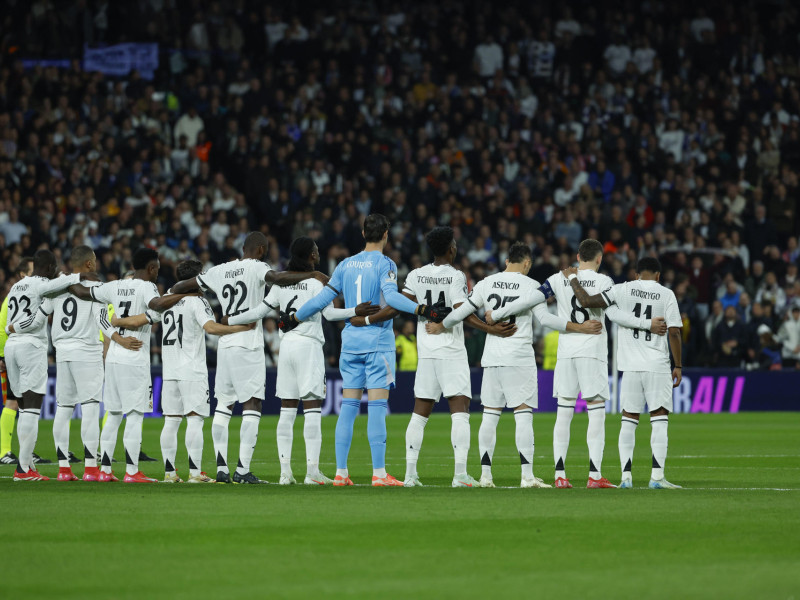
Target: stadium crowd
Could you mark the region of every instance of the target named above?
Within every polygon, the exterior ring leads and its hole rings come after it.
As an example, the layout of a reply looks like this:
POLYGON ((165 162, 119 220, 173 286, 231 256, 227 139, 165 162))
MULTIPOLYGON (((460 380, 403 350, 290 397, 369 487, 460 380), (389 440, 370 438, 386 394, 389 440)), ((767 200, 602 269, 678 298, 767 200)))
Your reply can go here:
MULTIPOLYGON (((317 240, 326 274, 343 258, 362 250, 361 222, 370 211, 386 214, 392 222, 389 252, 403 275, 428 260, 423 235, 436 224, 453 225, 469 286, 503 266, 510 244, 521 239, 535 251, 531 276, 540 281, 573 261, 579 241, 593 237, 605 243, 604 271, 617 283, 631 278, 639 256, 658 256, 666 266, 661 278, 677 295, 684 320, 686 364, 759 368, 797 367, 800 356, 800 294, 797 199, 800 192, 800 50, 797 6, 771 3, 732 3, 613 2, 468 4, 452 1, 402 4, 402 12, 379 2, 309 2, 296 14, 275 3, 161 0, 135 2, 12 2, 4 13, 0 80, 0 289, 5 297, 20 259, 47 245, 64 262, 73 246, 86 243, 97 251, 101 276, 112 280, 131 268, 132 252, 142 244, 159 250, 163 267, 159 283, 165 291, 174 281, 174 264, 196 256, 208 267, 239 256, 246 232, 260 229, 272 242, 267 260, 276 269, 286 268, 290 240, 304 234, 317 240), (84 44, 101 44, 108 39, 159 43, 161 64, 151 81, 135 71, 123 79, 81 70, 79 58, 84 44), (22 60, 76 58, 69 69, 22 60)), ((275 323, 267 325, 270 353, 279 352, 275 323)), ((471 358, 477 362, 482 340, 473 336, 471 358)), ((335 342, 325 348, 333 364, 335 342)))

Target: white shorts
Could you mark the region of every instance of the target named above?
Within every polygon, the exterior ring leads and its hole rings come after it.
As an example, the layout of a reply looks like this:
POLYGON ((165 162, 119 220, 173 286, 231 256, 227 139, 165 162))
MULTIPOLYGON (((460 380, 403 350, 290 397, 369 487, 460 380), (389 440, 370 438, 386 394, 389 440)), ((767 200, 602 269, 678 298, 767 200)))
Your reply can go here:
POLYGON ((438 401, 442 395, 446 398, 451 398, 455 396, 465 396, 471 399, 471 382, 468 361, 459 359, 453 360, 424 358, 418 361, 414 387, 414 394, 416 398, 438 401))
POLYGON ((210 413, 210 401, 208 379, 200 381, 188 381, 164 380, 161 395, 161 412, 165 415, 185 415, 194 412, 203 417, 208 417, 210 413))
POLYGON ((671 413, 673 408, 673 382, 671 373, 659 373, 628 371, 623 374, 620 388, 621 404, 622 410, 634 414, 641 414, 645 412, 645 403, 649 413, 662 407, 671 413))
POLYGON ((105 382, 103 399, 105 410, 124 413, 137 412, 147 413, 152 412, 153 408, 151 375, 149 366, 112 363, 105 363, 105 382))
POLYGON ((514 408, 524 404, 532 408, 538 408, 538 380, 536 366, 531 367, 486 367, 483 371, 481 394, 481 402, 484 407, 502 409, 503 407, 514 408))
POLYGON ((102 359, 92 362, 66 361, 57 361, 56 398, 58 406, 70 407, 92 401, 100 401, 103 395, 104 369, 102 359))
POLYGON ((5 359, 9 386, 16 397, 21 398, 24 392, 33 392, 39 394, 45 394, 47 381, 47 347, 40 348, 23 340, 16 340, 12 336, 8 341, 5 347, 5 359))
POLYGON ((321 400, 325 398, 326 388, 325 360, 322 345, 317 341, 299 336, 293 336, 282 341, 278 358, 276 389, 275 394, 277 398, 284 400, 292 399, 299 400, 321 400))
POLYGON ((215 380, 215 396, 221 406, 229 406, 237 402, 244 403, 253 398, 264 399, 265 395, 266 371, 266 363, 263 349, 247 349, 240 347, 228 347, 219 350, 217 356, 217 366, 215 380))
POLYGON ((554 371, 553 398, 577 399, 579 393, 585 401, 599 398, 607 401, 610 397, 609 390, 608 369, 607 362, 592 358, 583 357, 568 359, 558 358, 554 371))

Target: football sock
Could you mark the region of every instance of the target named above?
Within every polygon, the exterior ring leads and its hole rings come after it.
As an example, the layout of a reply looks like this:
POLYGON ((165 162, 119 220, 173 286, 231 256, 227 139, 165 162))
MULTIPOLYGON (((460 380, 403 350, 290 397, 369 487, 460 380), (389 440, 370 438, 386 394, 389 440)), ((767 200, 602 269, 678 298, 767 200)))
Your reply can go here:
POLYGON ((85 467, 97 467, 97 449, 99 445, 100 436, 99 421, 99 402, 91 401, 81 405, 82 412, 81 419, 81 437, 84 447, 85 467))
POLYGON ((533 478, 534 437, 532 418, 532 409, 522 409, 514 412, 516 426, 515 439, 520 458, 521 470, 521 474, 523 478, 533 478))
POLYGON ((385 465, 386 443, 387 439, 386 418, 388 406, 388 400, 373 400, 368 402, 368 413, 367 434, 372 456, 373 471, 374 476, 382 477, 386 477, 385 465))
POLYGON ((601 469, 605 440, 605 403, 593 404, 587 406, 588 419, 587 438, 587 444, 589 452, 590 463, 589 470, 589 478, 597 480, 601 478, 601 469))
POLYGON ((160 440, 162 455, 164 462, 165 473, 170 475, 175 473, 176 469, 175 464, 178 442, 178 431, 183 418, 176 416, 165 416, 164 423, 161 434, 160 440))
POLYGON ((621 422, 621 426, 618 445, 622 472, 622 479, 626 479, 631 478, 632 463, 632 459, 635 443, 635 435, 638 421, 622 415, 621 422))
POLYGON ((406 473, 405 478, 406 480, 418 477, 417 466, 420 451, 423 440, 425 427, 429 419, 416 413, 412 413, 406 432, 406 473))
POLYGON ((136 474, 139 470, 138 466, 142 439, 143 412, 131 411, 126 416, 126 423, 123 437, 123 441, 126 457, 126 473, 130 475, 136 474))
POLYGON ((240 429, 240 439, 239 460, 236 471, 241 475, 247 474, 250 470, 250 465, 257 441, 259 427, 261 415, 260 411, 250 410, 243 411, 242 421, 240 429))
POLYGON ((202 468, 201 466, 204 441, 203 438, 203 426, 204 418, 198 415, 192 415, 187 417, 187 423, 185 435, 185 443, 188 455, 190 476, 196 476, 200 475, 202 468))
POLYGON ((291 466, 291 461, 293 438, 293 429, 297 413, 297 408, 288 408, 282 407, 277 425, 277 442, 281 471, 281 473, 289 473, 292 471, 291 466))
POLYGON ((18 411, 5 407, 0 415, 0 456, 4 456, 10 452, 11 452, 14 427, 18 411))
POLYGON ((470 444, 470 436, 469 413, 463 412, 451 414, 451 441, 454 453, 454 476, 466 474, 467 461, 470 444))
POLYGON ((70 466, 69 459, 69 423, 74 407, 61 406, 57 406, 53 424, 53 435, 59 467, 64 468, 70 466))
POLYGON ((38 424, 40 413, 40 409, 29 408, 20 410, 20 419, 17 427, 19 443, 19 454, 18 459, 19 465, 22 469, 22 472, 26 472, 34 467, 32 454, 38 437, 38 424))
POLYGON ((319 460, 322 440, 321 425, 321 408, 313 408, 311 409, 304 409, 304 438, 306 450, 307 464, 307 474, 313 475, 319 472, 319 460))
POLYGON ((659 480, 664 478, 664 470, 668 444, 668 415, 660 415, 651 418, 651 424, 652 428, 651 437, 652 459, 652 471, 651 478, 655 480, 659 480))
POLYGON ((570 429, 571 423, 574 413, 576 403, 576 399, 570 399, 558 398, 557 407, 557 414, 553 437, 553 443, 555 466, 555 478, 566 478, 565 468, 565 464, 570 438, 570 429))
POLYGON ((483 414, 478 436, 479 442, 479 450, 481 461, 482 476, 492 478, 492 472, 491 468, 493 455, 496 444, 496 429, 502 412, 499 410, 485 408, 483 414))
POLYGON ((335 430, 335 450, 337 469, 337 475, 347 476, 347 465, 349 452, 352 442, 354 422, 359 413, 360 405, 360 399, 350 398, 344 398, 341 407, 335 430), (340 473, 341 469, 345 473, 340 473))
POLYGON ((218 472, 229 473, 228 460, 228 429, 231 416, 231 411, 224 407, 218 405, 213 418, 211 431, 218 472))
POLYGON ((108 473, 112 473, 112 462, 118 437, 118 432, 122 419, 122 413, 106 411, 105 420, 100 439, 101 454, 101 471, 108 473))

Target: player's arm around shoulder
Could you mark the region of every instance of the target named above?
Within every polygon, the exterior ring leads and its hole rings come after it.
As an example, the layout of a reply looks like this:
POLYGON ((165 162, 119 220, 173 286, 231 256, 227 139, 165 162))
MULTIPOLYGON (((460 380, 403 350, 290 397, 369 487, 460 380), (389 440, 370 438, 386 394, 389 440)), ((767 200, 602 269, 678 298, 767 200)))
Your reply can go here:
POLYGON ((602 293, 591 295, 581 286, 577 276, 577 267, 570 267, 563 270, 562 274, 569 282, 572 288, 574 294, 583 308, 605 308, 610 304, 602 294, 602 293))

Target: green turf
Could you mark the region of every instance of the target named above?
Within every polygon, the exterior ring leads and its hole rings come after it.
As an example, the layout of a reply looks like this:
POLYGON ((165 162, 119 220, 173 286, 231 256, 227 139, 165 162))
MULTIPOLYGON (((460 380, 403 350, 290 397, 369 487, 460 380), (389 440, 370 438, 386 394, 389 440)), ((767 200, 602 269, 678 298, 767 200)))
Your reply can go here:
MULTIPOLYGON (((67 483, 12 483, 10 467, 0 466, 0 496, 3 500, 1 598, 251 598, 255 597, 486 598, 547 597, 560 598, 800 598, 800 413, 671 416, 667 478, 688 488, 671 492, 643 489, 649 478, 649 424, 643 423, 638 429, 633 490, 581 490, 588 473, 585 441, 586 415, 575 417, 568 469, 575 490, 449 489, 452 467, 448 416, 436 415, 428 423, 419 471, 427 489, 313 488, 301 486, 143 485, 67 483)), ((516 486, 520 481, 512 415, 505 414, 499 427, 494 472, 497 485, 516 486)), ((253 466, 254 473, 275 482, 278 475, 273 418, 263 418, 253 466)), ((552 414, 535 415, 536 474, 552 480, 552 414)), ((408 414, 389 417, 388 469, 399 478, 404 475, 404 435, 408 414)), ((351 474, 356 483, 366 483, 371 475, 365 418, 359 417, 351 457, 351 474)), ((604 473, 617 482, 619 475, 617 450, 618 416, 608 416, 604 473)), ((334 417, 324 418, 323 470, 332 475, 334 417)), ((144 450, 158 457, 161 420, 145 421, 144 450)), ((295 426, 295 475, 305 474, 301 416, 295 426)), ((50 422, 41 422, 37 452, 54 457, 50 422)), ((470 472, 478 476, 477 432, 480 415, 474 415, 470 472)), ((232 420, 231 459, 237 458, 239 419, 232 420)), ((182 425, 178 458, 179 472, 187 474, 182 425)), ((210 423, 206 424, 205 464, 211 472, 210 423)), ((144 471, 162 477, 160 463, 145 463, 144 471)), ((72 422, 72 447, 79 449, 79 423, 72 422)), ((56 466, 43 466, 40 471, 55 478, 56 466)), ((120 439, 116 457, 124 456, 120 439)))

